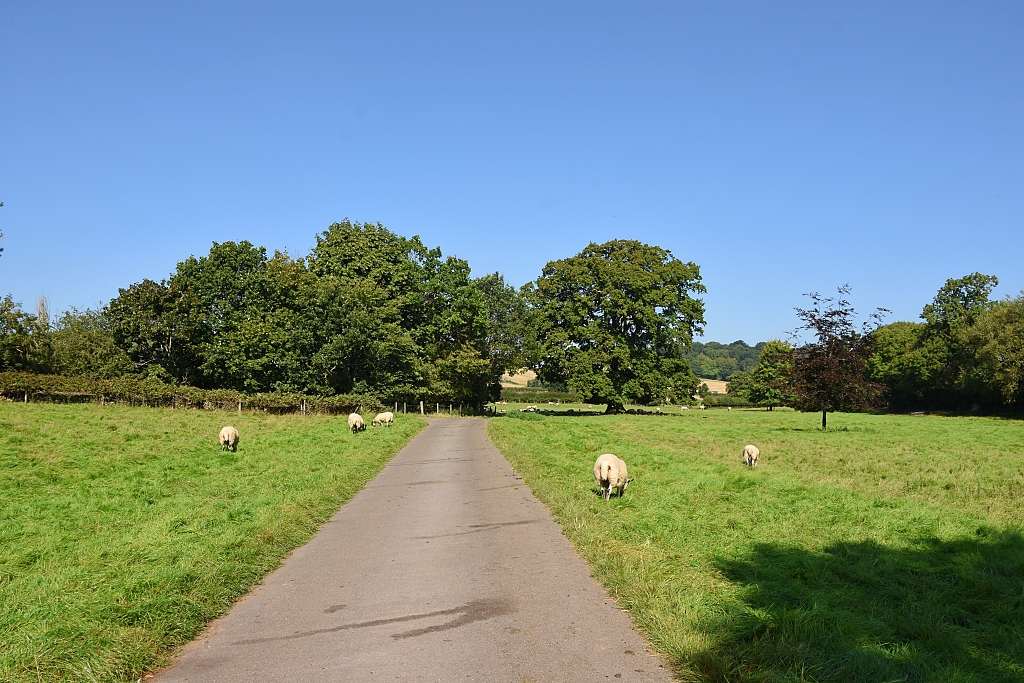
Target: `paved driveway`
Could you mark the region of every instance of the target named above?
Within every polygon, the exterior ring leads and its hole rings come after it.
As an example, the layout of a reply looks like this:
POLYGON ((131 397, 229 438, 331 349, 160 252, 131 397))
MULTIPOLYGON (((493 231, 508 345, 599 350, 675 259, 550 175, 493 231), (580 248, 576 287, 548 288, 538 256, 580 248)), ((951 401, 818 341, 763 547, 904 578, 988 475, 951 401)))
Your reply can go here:
POLYGON ((483 419, 434 419, 371 483, 338 512, 310 543, 294 552, 285 563, 181 654, 175 664, 152 680, 159 683, 248 681, 490 681, 524 683, 671 681, 660 660, 645 651, 643 640, 596 582, 542 504, 525 487, 487 437, 483 419))

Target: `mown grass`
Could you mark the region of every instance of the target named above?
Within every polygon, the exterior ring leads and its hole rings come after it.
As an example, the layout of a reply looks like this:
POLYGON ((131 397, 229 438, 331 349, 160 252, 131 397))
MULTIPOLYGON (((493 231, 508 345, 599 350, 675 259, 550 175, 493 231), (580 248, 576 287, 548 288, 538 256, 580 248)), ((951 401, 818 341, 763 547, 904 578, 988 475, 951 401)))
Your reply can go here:
POLYGON ((289 551, 307 541, 323 523, 425 425, 421 420, 399 415, 393 429, 375 428, 352 436, 344 417, 294 416, 115 407, 0 403, 0 681, 132 681, 165 662, 171 647, 191 640, 209 620, 223 613, 289 551), (221 452, 216 437, 224 424, 236 425, 242 437, 237 453, 221 452))
POLYGON ((827 432, 814 427, 819 417, 795 412, 730 411, 673 416, 543 417, 490 420, 491 438, 550 510, 598 577, 685 681, 1024 681, 1024 422, 986 418, 833 415, 827 432), (627 461, 633 481, 623 498, 607 503, 597 497, 591 471, 593 460, 603 452, 615 452, 627 461), (760 446, 761 463, 750 471, 741 464, 741 450, 748 442, 760 446))

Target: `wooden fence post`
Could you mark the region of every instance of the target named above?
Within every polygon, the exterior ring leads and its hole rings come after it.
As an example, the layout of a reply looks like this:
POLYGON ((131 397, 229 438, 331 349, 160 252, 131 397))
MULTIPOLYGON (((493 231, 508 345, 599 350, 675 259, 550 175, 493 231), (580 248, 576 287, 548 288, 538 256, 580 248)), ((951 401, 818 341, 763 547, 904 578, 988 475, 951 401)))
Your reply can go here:
MULTIPOLYGON (((424 403, 421 399, 420 404, 420 411, 421 415, 424 415, 424 403)), ((26 395, 27 397, 27 392, 26 395)))

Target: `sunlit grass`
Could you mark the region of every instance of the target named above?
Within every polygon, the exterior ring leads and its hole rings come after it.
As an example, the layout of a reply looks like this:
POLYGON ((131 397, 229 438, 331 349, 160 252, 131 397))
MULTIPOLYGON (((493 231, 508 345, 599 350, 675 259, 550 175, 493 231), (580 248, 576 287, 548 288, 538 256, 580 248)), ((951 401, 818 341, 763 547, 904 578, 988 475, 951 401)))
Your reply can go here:
POLYGON ((983 418, 835 415, 824 432, 816 428, 818 417, 789 411, 681 411, 674 416, 542 417, 492 420, 488 428, 496 444, 545 503, 603 583, 687 681, 1024 681, 1024 510, 1024 422, 983 418), (594 458, 607 451, 624 457, 635 480, 622 499, 600 500, 590 471, 594 458), (751 471, 741 464, 741 449, 749 442, 761 448, 761 463, 751 471))
POLYGON ((425 423, 400 414, 393 429, 373 428, 352 436, 344 417, 292 416, 98 406, 0 403, 0 681, 132 681, 162 662, 171 647, 189 640, 276 565, 288 551, 305 542, 340 506, 362 488, 425 423), (237 452, 220 452, 216 434, 225 423, 238 427, 242 438, 237 452))

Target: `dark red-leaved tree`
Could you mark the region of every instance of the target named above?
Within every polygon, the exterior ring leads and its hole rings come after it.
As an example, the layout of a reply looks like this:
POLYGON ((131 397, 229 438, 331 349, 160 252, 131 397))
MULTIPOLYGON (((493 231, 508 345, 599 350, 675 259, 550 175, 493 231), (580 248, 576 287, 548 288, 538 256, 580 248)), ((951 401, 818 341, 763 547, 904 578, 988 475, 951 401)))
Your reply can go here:
POLYGON ((808 330, 814 333, 816 341, 795 348, 791 391, 794 397, 792 404, 799 411, 822 413, 822 429, 826 429, 826 413, 835 411, 854 412, 868 410, 879 405, 882 399, 883 386, 866 379, 865 362, 874 344, 870 333, 880 325, 885 309, 878 308, 858 331, 854 322, 856 314, 847 297, 851 291, 848 284, 838 288, 839 297, 824 297, 816 293, 808 294, 814 304, 808 309, 795 308, 797 315, 804 323, 797 330, 808 330))

